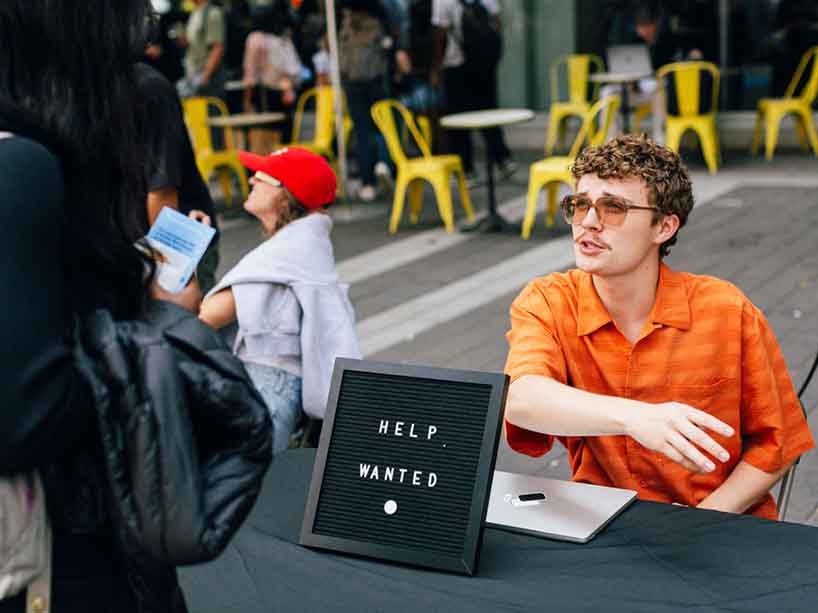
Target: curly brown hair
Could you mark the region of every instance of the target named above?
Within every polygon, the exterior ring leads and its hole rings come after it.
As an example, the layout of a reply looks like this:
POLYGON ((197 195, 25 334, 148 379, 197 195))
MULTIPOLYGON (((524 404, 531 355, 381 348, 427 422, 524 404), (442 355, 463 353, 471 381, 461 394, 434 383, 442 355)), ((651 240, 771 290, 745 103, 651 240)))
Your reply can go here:
POLYGON ((658 209, 653 215, 654 224, 666 215, 676 215, 679 220, 679 230, 660 246, 659 255, 661 259, 670 253, 670 247, 676 243, 678 232, 685 224, 694 204, 691 181, 687 170, 677 153, 664 146, 659 145, 644 134, 640 136, 632 135, 622 135, 598 146, 586 148, 577 158, 571 168, 572 175, 576 181, 586 174, 594 174, 603 179, 621 179, 636 177, 644 180, 648 188, 650 204, 658 209))

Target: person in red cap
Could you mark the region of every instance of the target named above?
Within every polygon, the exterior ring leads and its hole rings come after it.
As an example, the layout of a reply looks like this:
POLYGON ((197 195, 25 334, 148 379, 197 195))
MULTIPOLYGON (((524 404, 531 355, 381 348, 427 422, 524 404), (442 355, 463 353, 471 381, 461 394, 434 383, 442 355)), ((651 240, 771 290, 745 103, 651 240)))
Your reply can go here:
POLYGON ((353 309, 348 297, 348 286, 340 282, 336 269, 330 236, 332 221, 323 209, 335 200, 336 179, 333 171, 323 157, 303 149, 290 147, 266 156, 240 152, 239 159, 254 174, 250 181, 253 189, 243 207, 260 222, 266 240, 247 255, 219 281, 203 301, 199 317, 216 329, 238 323, 233 350, 244 363, 248 373, 270 409, 274 427, 274 453, 287 449, 291 435, 305 419, 323 420, 335 357, 360 357, 353 309))

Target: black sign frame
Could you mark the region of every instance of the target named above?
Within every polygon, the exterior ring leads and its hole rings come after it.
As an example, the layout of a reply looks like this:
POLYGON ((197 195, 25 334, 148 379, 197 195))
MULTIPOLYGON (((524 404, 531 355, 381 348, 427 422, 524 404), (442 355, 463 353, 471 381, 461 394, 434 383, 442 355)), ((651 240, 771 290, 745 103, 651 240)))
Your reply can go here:
POLYGON ((399 562, 469 575, 476 574, 496 457, 509 382, 508 376, 502 373, 449 369, 417 365, 400 364, 342 358, 338 358, 335 363, 326 413, 315 463, 299 541, 301 545, 399 562), (354 371, 415 378, 487 385, 491 387, 477 469, 474 481, 468 520, 463 547, 459 555, 451 556, 437 552, 406 548, 348 538, 342 538, 316 533, 314 528, 334 427, 339 397, 344 373, 354 371))

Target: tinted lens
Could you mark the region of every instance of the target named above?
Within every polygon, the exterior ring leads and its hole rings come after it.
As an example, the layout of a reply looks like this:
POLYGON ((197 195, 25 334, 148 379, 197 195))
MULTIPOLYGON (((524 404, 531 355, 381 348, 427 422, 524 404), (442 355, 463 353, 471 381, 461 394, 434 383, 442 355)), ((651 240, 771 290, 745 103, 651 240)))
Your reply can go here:
POLYGON ((586 197, 568 196, 563 199, 562 206, 563 214, 567 223, 572 224, 578 224, 582 222, 591 205, 590 199, 586 197))
POLYGON ((624 221, 628 211, 627 205, 624 200, 612 197, 602 197, 596 201, 596 208, 602 223, 606 225, 616 226, 621 225, 624 221))

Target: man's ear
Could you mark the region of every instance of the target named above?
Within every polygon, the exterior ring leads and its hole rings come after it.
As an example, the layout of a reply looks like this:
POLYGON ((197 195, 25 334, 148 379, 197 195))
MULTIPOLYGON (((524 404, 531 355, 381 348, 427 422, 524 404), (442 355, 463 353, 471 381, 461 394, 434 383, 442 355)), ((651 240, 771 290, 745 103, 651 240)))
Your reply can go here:
POLYGON ((654 225, 654 237, 653 242, 660 245, 673 237, 679 228, 680 224, 678 216, 674 214, 664 216, 654 225))

